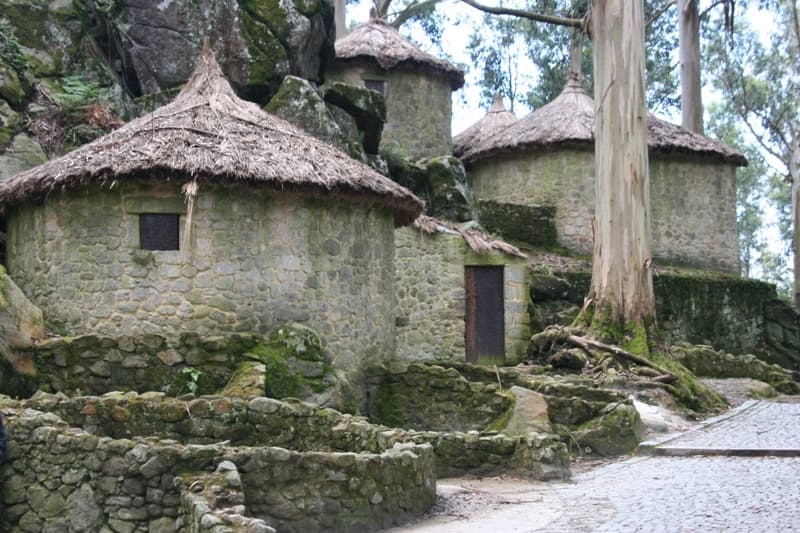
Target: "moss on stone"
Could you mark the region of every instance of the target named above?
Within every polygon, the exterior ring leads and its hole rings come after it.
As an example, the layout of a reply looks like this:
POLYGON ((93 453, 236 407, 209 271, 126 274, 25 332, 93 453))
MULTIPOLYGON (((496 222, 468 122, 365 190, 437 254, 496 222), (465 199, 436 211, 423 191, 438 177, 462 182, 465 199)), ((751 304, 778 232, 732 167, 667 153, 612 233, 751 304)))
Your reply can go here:
POLYGON ((330 380, 333 368, 324 360, 322 340, 314 330, 299 324, 291 324, 282 326, 269 335, 265 341, 251 349, 246 355, 263 363, 265 368, 264 392, 267 396, 280 399, 289 397, 304 398, 324 392, 333 386, 330 380))
POLYGON ((593 452, 603 456, 617 455, 631 452, 635 450, 641 440, 642 423, 638 413, 632 405, 623 403, 609 405, 600 416, 596 417, 582 425, 574 432, 573 436, 581 446, 590 448, 593 452))

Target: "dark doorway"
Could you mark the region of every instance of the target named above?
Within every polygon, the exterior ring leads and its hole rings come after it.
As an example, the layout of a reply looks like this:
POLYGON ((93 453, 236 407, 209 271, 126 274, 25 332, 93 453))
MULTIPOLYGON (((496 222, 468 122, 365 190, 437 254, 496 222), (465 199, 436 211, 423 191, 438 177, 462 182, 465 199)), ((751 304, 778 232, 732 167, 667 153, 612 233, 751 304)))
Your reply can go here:
POLYGON ((466 329, 465 333, 466 347, 466 358, 468 362, 486 364, 504 364, 504 310, 503 287, 503 266, 466 266, 465 270, 466 294, 466 311, 465 315, 466 329))

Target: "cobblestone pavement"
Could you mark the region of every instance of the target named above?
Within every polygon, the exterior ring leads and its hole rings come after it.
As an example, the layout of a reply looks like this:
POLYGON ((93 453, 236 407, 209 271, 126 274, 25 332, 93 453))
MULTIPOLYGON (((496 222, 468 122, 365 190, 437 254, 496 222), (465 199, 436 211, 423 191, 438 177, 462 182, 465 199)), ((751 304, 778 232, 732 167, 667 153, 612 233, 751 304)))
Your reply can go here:
MULTIPOLYGON (((439 502, 432 516, 396 531, 449 533, 487 530, 494 532, 546 532, 559 533, 590 532, 781 532, 800 531, 800 457, 754 457, 692 456, 688 457, 636 457, 577 474, 570 483, 534 483, 515 479, 445 480, 441 486, 439 502)), ((751 446, 770 448, 791 445, 800 448, 800 404, 759 402, 727 418, 682 437, 682 445, 736 448, 751 446)))
POLYGON ((758 401, 745 403, 735 415, 688 432, 657 447, 662 451, 678 452, 685 450, 703 454, 720 453, 727 455, 745 454, 760 455, 775 455, 784 454, 800 456, 800 402, 780 402, 758 401))

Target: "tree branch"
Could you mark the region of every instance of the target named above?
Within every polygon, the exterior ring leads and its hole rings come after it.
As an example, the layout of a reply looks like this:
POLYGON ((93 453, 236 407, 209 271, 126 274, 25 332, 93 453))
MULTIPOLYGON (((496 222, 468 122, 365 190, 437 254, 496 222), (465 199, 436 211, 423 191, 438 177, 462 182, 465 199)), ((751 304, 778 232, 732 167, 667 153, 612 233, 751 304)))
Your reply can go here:
POLYGON ((424 0, 414 4, 412 4, 402 11, 399 12, 390 24, 394 27, 399 29, 403 24, 428 7, 433 6, 440 2, 442 0, 424 0))
POLYGON ((646 23, 646 27, 650 26, 657 20, 671 7, 676 4, 677 0, 670 0, 664 4, 646 23))
POLYGON ((474 0, 461 0, 461 1, 474 8, 489 14, 514 16, 534 21, 575 28, 580 30, 586 32, 587 26, 585 18, 577 19, 541 14, 525 10, 509 8, 487 6, 479 3, 474 0))
POLYGON ((717 0, 717 1, 713 3, 699 14, 699 18, 702 20, 708 13, 716 7, 725 3, 728 0, 717 0))

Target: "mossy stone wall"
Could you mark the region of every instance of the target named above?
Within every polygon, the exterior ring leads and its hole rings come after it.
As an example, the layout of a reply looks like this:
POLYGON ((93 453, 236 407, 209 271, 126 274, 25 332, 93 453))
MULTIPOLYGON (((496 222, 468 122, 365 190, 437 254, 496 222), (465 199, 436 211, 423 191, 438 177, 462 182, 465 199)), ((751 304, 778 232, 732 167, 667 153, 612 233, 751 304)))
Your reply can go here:
MULTIPOLYGON (((196 518, 196 512, 184 517, 181 502, 186 486, 181 480, 204 475, 227 461, 237 470, 244 498, 244 515, 260 520, 280 531, 370 531, 408 521, 426 511, 435 500, 434 456, 430 445, 398 444, 378 453, 297 451, 262 443, 252 446, 232 446, 219 439, 213 444, 191 445, 151 437, 114 438, 92 434, 90 422, 85 429, 69 426, 55 414, 4 405, 10 437, 8 461, 0 474, 5 525, 14 531, 157 531, 166 533, 191 530, 190 521, 196 518)), ((124 406, 117 403, 116 424, 124 425, 124 406)), ((223 399, 211 407, 221 413, 228 407, 223 399)), ((251 411, 257 414, 265 407, 251 403, 251 411)))
POLYGON ((414 160, 452 154, 451 120, 452 116, 451 102, 452 88, 449 80, 444 76, 437 76, 428 72, 403 68, 398 68, 387 71, 355 63, 338 63, 327 73, 330 79, 347 83, 357 86, 364 86, 364 80, 383 80, 386 111, 386 118, 380 144, 381 149, 398 149, 414 160))
MULTIPOLYGON (((764 282, 723 274, 690 270, 685 273, 661 273, 653 277, 658 325, 666 341, 671 343, 684 342, 708 344, 731 353, 760 353, 765 339, 765 333, 771 321, 765 314, 765 307, 777 298, 774 286, 764 282)), ((534 275, 531 285, 531 300, 544 316, 552 316, 550 309, 560 310, 570 305, 572 312, 561 315, 560 323, 570 323, 579 310, 588 291, 591 277, 590 272, 558 272, 551 275, 534 275)))
POLYGON ((442 233, 430 235, 408 227, 395 230, 396 248, 396 278, 397 358, 410 361, 465 360, 465 265, 500 265, 504 266, 505 346, 506 363, 516 363, 525 355, 530 334, 528 307, 528 269, 526 260, 499 253, 474 254, 462 237, 442 233))
POLYGON ((299 322, 316 330, 326 343, 326 354, 335 367, 356 370, 363 362, 392 358, 395 343, 393 299, 394 223, 388 209, 312 199, 254 188, 200 184, 186 245, 186 213, 181 215, 181 251, 143 251, 139 245, 139 213, 184 211, 186 207, 177 185, 161 184, 122 185, 112 189, 96 187, 53 192, 43 202, 15 207, 8 215, 8 272, 31 301, 45 310, 45 319, 68 333, 97 333, 111 336, 153 334, 174 338, 186 330, 203 336, 237 332, 265 333, 286 322, 299 322))
MULTIPOLYGON (((738 233, 736 221, 735 169, 733 165, 695 157, 679 156, 668 157, 659 155, 650 157, 650 186, 651 220, 653 232, 652 250, 655 257, 670 263, 683 264, 738 274, 738 233)), ((554 206, 557 243, 578 253, 592 253, 592 218, 594 214, 594 154, 590 149, 558 148, 543 151, 509 154, 479 162, 468 169, 468 176, 477 199, 512 204, 554 206)), ((508 228, 509 234, 517 228, 508 228)))

